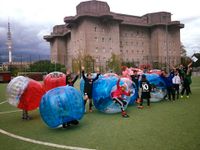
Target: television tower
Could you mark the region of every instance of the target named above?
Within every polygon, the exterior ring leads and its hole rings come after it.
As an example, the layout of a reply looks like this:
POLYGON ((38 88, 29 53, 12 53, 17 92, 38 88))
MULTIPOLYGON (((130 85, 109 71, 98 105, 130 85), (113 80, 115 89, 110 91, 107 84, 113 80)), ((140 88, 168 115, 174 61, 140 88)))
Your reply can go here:
POLYGON ((8 27, 7 38, 7 42, 6 43, 9 55, 9 63, 12 63, 12 40, 11 36, 10 23, 8 19, 8 27))

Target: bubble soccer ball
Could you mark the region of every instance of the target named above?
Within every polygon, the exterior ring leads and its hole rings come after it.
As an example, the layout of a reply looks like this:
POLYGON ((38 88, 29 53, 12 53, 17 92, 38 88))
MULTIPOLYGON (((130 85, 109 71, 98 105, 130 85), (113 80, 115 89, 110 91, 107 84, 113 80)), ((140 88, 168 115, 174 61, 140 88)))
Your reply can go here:
POLYGON ((40 102, 41 99, 45 92, 41 83, 37 81, 31 79, 27 77, 21 76, 17 76, 19 77, 16 77, 10 81, 7 87, 8 102, 12 105, 21 109, 29 111, 32 110, 36 109, 39 106, 40 102))
MULTIPOLYGON (((102 77, 97 80, 94 84, 93 89, 93 96, 94 106, 100 111, 106 113, 116 113, 121 112, 121 108, 119 104, 115 103, 112 99, 111 94, 116 88, 116 83, 117 85, 118 78, 114 76, 109 76, 111 77, 102 77)), ((121 78, 120 83, 120 85, 126 85, 126 89, 132 91, 132 94, 129 96, 124 96, 124 99, 126 99, 127 103, 125 106, 125 110, 126 109, 131 99, 131 98, 135 93, 133 88, 132 81, 127 78, 121 78)))
POLYGON ((62 86, 53 89, 47 92, 43 97, 41 101, 39 109, 40 109, 40 114, 43 120, 49 127, 54 128, 58 127, 64 123, 66 123, 73 120, 79 120, 83 117, 85 108, 84 106, 84 102, 80 92, 76 89, 74 87, 68 86, 62 86))
POLYGON ((131 82, 133 81, 128 78, 121 78, 121 79, 125 84, 126 85, 127 85, 128 90, 131 90, 132 92, 131 96, 130 97, 129 105, 133 105, 135 102, 135 101, 138 97, 138 90, 134 82, 131 82))
POLYGON ((161 77, 157 74, 145 74, 147 79, 150 83, 152 87, 151 96, 150 101, 152 102, 156 102, 160 101, 164 98, 167 93, 167 91, 165 83, 161 77))
POLYGON ((66 75, 64 73, 60 72, 53 72, 49 73, 49 74, 45 76, 44 81, 44 87, 46 91, 47 91, 60 86, 65 86, 66 84, 66 75))

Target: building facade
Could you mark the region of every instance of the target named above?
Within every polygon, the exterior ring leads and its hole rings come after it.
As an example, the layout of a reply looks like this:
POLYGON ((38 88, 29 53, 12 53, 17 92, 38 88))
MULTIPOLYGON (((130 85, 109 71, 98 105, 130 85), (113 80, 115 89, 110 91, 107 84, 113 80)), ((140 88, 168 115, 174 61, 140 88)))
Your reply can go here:
POLYGON ((112 53, 119 55, 123 62, 134 62, 135 65, 146 64, 155 64, 157 63, 175 65, 180 63, 180 29, 185 26, 178 21, 171 21, 171 13, 167 12, 159 12, 146 14, 142 16, 135 16, 110 12, 110 6, 105 2, 93 0, 89 1, 81 2, 76 8, 77 15, 73 16, 68 16, 64 18, 65 25, 55 25, 51 34, 43 37, 50 43, 51 49, 51 61, 65 64, 67 68, 72 68, 72 60, 79 58, 84 55, 90 55, 95 60, 95 64, 106 67, 106 62, 111 58, 112 53))

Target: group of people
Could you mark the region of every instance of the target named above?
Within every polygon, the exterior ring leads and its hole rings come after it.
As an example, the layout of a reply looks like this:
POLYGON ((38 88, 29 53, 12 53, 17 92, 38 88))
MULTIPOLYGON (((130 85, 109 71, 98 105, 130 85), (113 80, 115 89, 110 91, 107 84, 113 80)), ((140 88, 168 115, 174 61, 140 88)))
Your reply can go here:
POLYGON ((186 98, 189 98, 189 94, 191 94, 191 91, 190 86, 192 82, 191 78, 192 74, 192 66, 191 68, 192 63, 192 62, 186 66, 180 65, 179 67, 175 68, 173 68, 168 75, 163 69, 160 76, 164 81, 166 85, 167 89, 167 94, 166 99, 175 101, 175 99, 179 99, 179 97, 180 93, 182 95, 180 97, 183 98, 186 91, 186 98), (182 90, 181 91, 181 92, 178 91, 182 90), (180 88, 181 86, 181 90, 180 88))
MULTIPOLYGON (((177 68, 173 68, 169 74, 166 73, 166 71, 162 70, 160 76, 164 81, 166 85, 167 89, 167 93, 166 98, 168 97, 168 100, 172 100, 179 99, 179 95, 181 94, 181 98, 183 98, 183 96, 186 90, 186 96, 188 99, 191 92, 190 88, 191 80, 192 66, 191 68, 192 63, 191 62, 188 66, 184 67, 181 65, 177 68), (180 89, 180 85, 182 88, 181 93, 179 93, 180 89)), ((135 84, 137 90, 135 91, 139 91, 138 96, 136 101, 138 104, 138 108, 141 109, 143 108, 143 100, 146 99, 147 101, 147 107, 150 107, 150 100, 151 96, 150 93, 152 89, 151 85, 147 79, 145 74, 142 74, 141 76, 137 74, 137 70, 133 70, 133 71, 130 76, 131 79, 135 84)), ((84 81, 84 104, 85 106, 88 101, 89 103, 89 112, 93 112, 92 105, 93 107, 92 99, 92 95, 93 83, 98 79, 100 74, 99 70, 97 70, 97 74, 95 78, 93 78, 91 73, 89 73, 85 74, 85 69, 83 66, 81 74, 84 81)), ((123 97, 125 96, 123 95, 130 96, 131 92, 132 91, 127 91, 125 84, 120 86, 120 78, 119 78, 116 84, 116 88, 111 94, 112 100, 119 105, 121 109, 121 113, 122 117, 127 118, 130 116, 125 112, 125 107, 127 103, 127 102, 123 97)), ((74 86, 74 84, 77 80, 79 76, 78 73, 73 79, 70 70, 66 70, 66 85, 73 86, 74 86)), ((72 120, 72 121, 65 123, 63 123, 62 127, 65 128, 69 127, 71 124, 76 125, 80 123, 76 120, 72 120)), ((27 111, 23 111, 23 115, 22 118, 28 120, 32 118, 28 116, 28 115, 27 111)))
MULTIPOLYGON (((139 104, 138 108, 143 108, 143 99, 146 99, 147 101, 147 105, 150 106, 150 98, 151 86, 145 75, 142 75, 141 82, 140 86, 139 83, 139 76, 136 71, 133 71, 133 73, 131 76, 132 81, 135 83, 138 89, 141 88, 141 92, 140 99, 138 102, 139 104)), ((122 117, 127 118, 130 116, 125 112, 125 107, 127 103, 127 101, 122 97, 125 95, 130 97, 131 91, 127 91, 125 84, 120 86, 120 78, 119 78, 116 84, 116 88, 111 94, 112 100, 119 105, 121 109, 121 113, 122 117)), ((92 106, 93 106, 92 101, 92 93, 93 83, 98 79, 100 74, 99 71, 100 70, 97 70, 97 74, 95 78, 92 78, 92 74, 91 73, 87 73, 87 75, 85 75, 84 67, 82 67, 82 76, 85 83, 84 84, 84 102, 85 106, 88 100, 89 102, 89 112, 91 112, 93 111, 92 106)), ((78 75, 73 79, 72 79, 69 70, 66 75, 66 84, 72 86, 73 86, 78 77, 78 75)), ((139 99, 139 96, 138 97, 139 99)))

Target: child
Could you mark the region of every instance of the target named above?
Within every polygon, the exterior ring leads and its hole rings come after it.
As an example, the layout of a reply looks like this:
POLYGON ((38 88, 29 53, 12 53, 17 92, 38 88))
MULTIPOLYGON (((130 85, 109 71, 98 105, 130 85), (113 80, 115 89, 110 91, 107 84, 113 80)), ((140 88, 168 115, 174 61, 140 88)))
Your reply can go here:
MULTIPOLYGON (((78 78, 79 75, 77 74, 73 80, 72 79, 70 70, 69 69, 66 73, 66 85, 72 86, 73 88, 74 84, 78 78)), ((76 125, 80 124, 79 123, 78 120, 72 120, 72 121, 65 123, 62 124, 62 127, 65 128, 69 127, 71 124, 76 125)))
POLYGON ((176 70, 175 73, 175 75, 172 79, 173 86, 175 90, 175 92, 177 95, 177 99, 179 99, 179 87, 181 83, 181 81, 178 70, 176 70))
POLYGON ((92 93, 93 83, 98 79, 100 74, 98 69, 97 72, 98 72, 96 77, 94 79, 92 78, 92 74, 90 73, 87 74, 87 78, 85 75, 84 67, 82 67, 82 75, 85 82, 84 87, 84 103, 86 106, 86 103, 89 99, 89 112, 92 112, 92 104, 93 106, 92 101, 92 93))
POLYGON ((111 94, 113 101, 114 101, 120 105, 121 109, 121 111, 122 117, 126 117, 125 118, 129 117, 126 112, 125 113, 124 106, 128 103, 123 99, 122 95, 123 97, 123 95, 130 96, 130 91, 128 92, 126 92, 126 88, 125 86, 121 86, 119 85, 120 81, 120 77, 117 82, 117 89, 111 93, 111 94))
POLYGON ((175 94, 173 85, 172 80, 173 76, 174 78, 173 72, 169 72, 171 73, 167 76, 167 74, 163 69, 160 76, 162 78, 166 85, 167 89, 167 95, 165 96, 168 96, 168 100, 171 101, 171 95, 174 102, 175 99, 175 94))
POLYGON ((150 94, 151 90, 151 86, 149 82, 146 78, 146 75, 143 74, 141 80, 140 84, 141 92, 140 106, 137 107, 142 109, 143 107, 143 99, 146 99, 147 101, 147 106, 150 107, 150 98, 151 98, 150 94))

